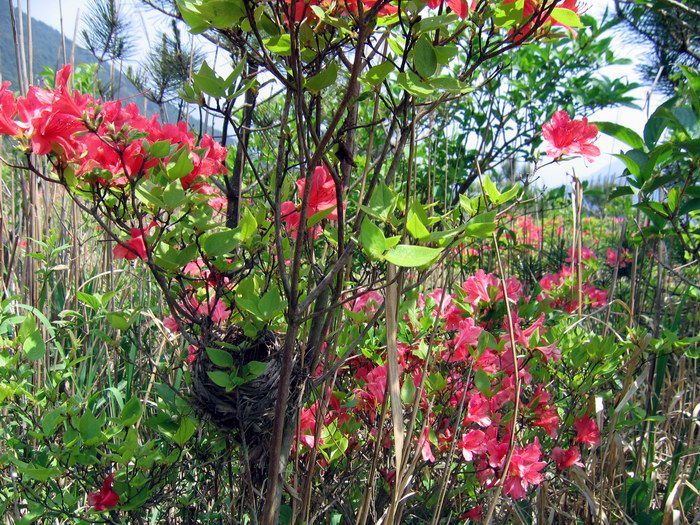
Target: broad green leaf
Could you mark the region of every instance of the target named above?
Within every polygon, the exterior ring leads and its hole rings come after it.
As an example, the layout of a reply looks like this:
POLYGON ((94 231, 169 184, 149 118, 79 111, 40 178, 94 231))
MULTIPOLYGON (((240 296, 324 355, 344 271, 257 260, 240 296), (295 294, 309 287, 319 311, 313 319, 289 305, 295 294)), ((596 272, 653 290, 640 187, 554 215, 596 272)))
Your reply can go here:
POLYGON ((634 149, 638 149, 642 150, 644 147, 644 141, 636 132, 626 127, 616 123, 600 121, 592 123, 603 133, 619 140, 634 149))
POLYGON ((326 68, 306 81, 306 87, 311 93, 317 94, 324 89, 332 85, 337 81, 338 71, 337 65, 332 61, 326 68))
POLYGON ((582 27, 581 21, 577 13, 570 9, 557 7, 552 10, 551 16, 554 20, 563 25, 569 27, 573 28, 578 27, 582 27))
POLYGON ((291 56, 291 38, 289 34, 284 34, 268 38, 263 41, 266 48, 271 52, 277 55, 282 56, 291 56))
POLYGON ((382 182, 380 182, 375 189, 370 200, 368 209, 367 210, 369 214, 380 219, 385 222, 388 222, 396 207, 398 201, 398 197, 396 193, 382 182))
POLYGON ((162 199, 167 210, 170 211, 174 210, 181 205, 187 200, 187 196, 184 190, 182 189, 182 185, 179 180, 174 180, 166 186, 163 192, 162 199))
POLYGON ((693 198, 684 203, 681 207, 679 213, 682 216, 700 210, 700 198, 693 198))
POLYGON ((28 335, 24 340, 23 345, 23 350, 30 360, 35 361, 42 359, 46 352, 46 346, 41 333, 39 329, 36 329, 28 335))
POLYGON ((151 157, 158 158, 162 158, 166 157, 170 154, 172 143, 168 140, 163 140, 157 141, 151 144, 144 140, 144 149, 151 157))
POLYGON ((275 317, 283 312, 286 304, 281 295, 278 288, 274 287, 265 293, 258 303, 258 309, 264 321, 265 320, 271 320, 275 317))
POLYGON ((493 183, 487 173, 483 178, 483 183, 484 189, 491 202, 495 204, 499 204, 499 199, 501 195, 500 191, 496 187, 493 183))
POLYGON ((214 257, 228 254, 237 246, 239 242, 236 236, 235 230, 227 229, 227 230, 207 235, 202 242, 202 248, 207 255, 214 257))
POLYGON ((413 379, 410 375, 405 377, 401 388, 400 395, 401 401, 406 404, 410 404, 414 402, 415 397, 416 393, 416 388, 413 382, 413 379))
POLYGON ((61 410, 56 409, 48 412, 44 415, 41 421, 41 426, 42 430, 45 435, 50 436, 54 434, 58 426, 64 419, 63 414, 61 410))
POLYGON ((90 409, 86 407, 85 411, 78 421, 78 429, 83 442, 87 444, 92 440, 99 436, 101 431, 101 425, 98 419, 94 415, 90 409))
POLYGON ((234 386, 229 373, 221 371, 210 371, 206 373, 213 383, 220 387, 225 388, 230 388, 234 386))
POLYGON ((418 201, 414 200, 407 217, 406 227, 409 232, 415 239, 420 240, 426 239, 430 234, 430 233, 426 226, 427 221, 424 221, 426 215, 424 210, 418 201))
POLYGON ((401 267, 418 267, 425 266, 435 261, 440 255, 442 251, 441 249, 409 245, 403 245, 399 244, 388 251, 385 255, 385 259, 391 263, 401 267))
POLYGON ((422 81, 416 74, 409 70, 408 73, 399 73, 397 76, 397 84, 410 94, 417 97, 422 98, 431 95, 434 91, 431 86, 422 81))
POLYGON ((243 373, 245 377, 246 381, 251 381, 259 377, 264 374, 267 369, 268 364, 264 362, 256 361, 249 361, 243 368, 243 373))
POLYGON ((194 165, 189 156, 187 149, 183 147, 171 157, 167 165, 167 176, 171 181, 178 180, 192 172, 194 165))
POLYGON ((438 64, 436 52, 427 36, 423 36, 416 43, 414 51, 414 63, 416 70, 422 78, 428 78, 435 74, 438 64))
POLYGON ((395 68, 392 62, 387 61, 372 67, 362 78, 364 81, 374 87, 384 81, 389 74, 394 71, 395 68))
POLYGON ((386 239, 383 231, 370 220, 365 217, 362 222, 360 234, 360 242, 367 254, 376 259, 381 259, 387 248, 386 245, 386 239))
POLYGON ((106 317, 111 326, 117 330, 123 331, 129 329, 129 323, 125 315, 120 312, 110 312, 106 314, 106 317))
POLYGON ((194 86, 204 93, 215 98, 222 98, 225 94, 225 89, 224 80, 215 73, 205 60, 202 64, 199 71, 193 74, 193 78, 194 86))
POLYGON ((471 218, 467 224, 465 230, 465 235, 480 239, 488 238, 496 228, 496 210, 489 212, 480 214, 471 218))
POLYGON ((173 436, 173 440, 177 445, 182 446, 189 441, 194 434, 196 430, 196 423, 194 419, 189 417, 185 417, 182 421, 179 427, 173 436))
POLYGON ((206 351, 209 358, 213 364, 221 368, 232 368, 234 364, 233 356, 227 351, 215 348, 207 347, 206 351))
POLYGON ((140 419, 143 412, 142 404, 140 399, 136 397, 131 397, 124 406, 122 410, 120 420, 123 426, 130 426, 136 423, 140 419))
POLYGON ((487 397, 491 397, 492 393, 490 379, 488 375, 482 368, 478 368, 475 374, 474 382, 479 391, 487 397))
POLYGON ((245 244, 252 239, 257 231, 258 224, 254 216, 248 208, 244 208, 240 222, 236 230, 237 231, 236 236, 241 242, 245 244))

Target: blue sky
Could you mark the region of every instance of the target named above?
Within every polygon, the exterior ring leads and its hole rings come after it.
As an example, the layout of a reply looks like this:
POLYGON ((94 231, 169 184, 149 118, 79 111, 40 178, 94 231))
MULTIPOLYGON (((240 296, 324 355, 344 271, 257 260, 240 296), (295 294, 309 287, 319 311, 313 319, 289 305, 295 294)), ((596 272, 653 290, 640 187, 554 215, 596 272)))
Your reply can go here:
MULTIPOLYGON (((596 143, 605 154, 592 163, 587 164, 581 160, 566 162, 550 166, 538 172, 539 184, 549 187, 553 187, 566 183, 573 171, 583 179, 608 173, 617 174, 621 169, 622 164, 609 154, 619 152, 624 146, 610 138, 602 135, 596 143)), ((85 0, 30 0, 32 16, 58 29, 61 25, 60 8, 62 6, 64 34, 70 39, 89 3, 85 0)), ((639 106, 643 109, 617 108, 609 109, 587 116, 592 121, 610 121, 620 123, 641 133, 648 114, 662 101, 660 97, 650 93, 649 87, 642 87, 635 91, 639 106)), ((137 34, 136 42, 142 52, 148 49, 149 40, 157 35, 159 29, 167 28, 167 22, 161 16, 143 8, 139 0, 122 0, 123 8, 134 12, 134 30, 137 34)), ((612 67, 600 72, 608 76, 638 80, 638 76, 634 66, 649 49, 640 43, 622 42, 619 35, 615 35, 614 49, 618 56, 632 59, 633 65, 612 67)), ((578 3, 586 5, 588 13, 596 17, 601 17, 606 9, 613 9, 613 0, 583 0, 578 3)), ((137 55, 133 62, 138 62, 137 55)), ((82 27, 78 26, 78 33, 82 27)))

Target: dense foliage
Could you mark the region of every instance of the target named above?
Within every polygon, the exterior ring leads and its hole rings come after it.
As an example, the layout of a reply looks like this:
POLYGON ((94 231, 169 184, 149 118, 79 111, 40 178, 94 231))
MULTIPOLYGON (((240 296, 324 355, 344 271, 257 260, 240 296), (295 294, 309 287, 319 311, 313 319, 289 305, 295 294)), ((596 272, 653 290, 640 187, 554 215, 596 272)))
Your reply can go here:
POLYGON ((222 124, 212 135, 143 115, 135 104, 90 95, 91 73, 64 66, 47 85, 16 94, 6 82, 0 90, 0 134, 5 136, 3 183, 12 204, 2 259, 3 292, 0 316, 0 406, 6 423, 0 431, 0 505, 10 522, 352 523, 555 522, 661 523, 696 517, 700 464, 695 454, 698 300, 698 142, 700 138, 700 76, 687 68, 681 89, 651 116, 642 136, 619 124, 590 122, 580 114, 613 104, 630 104, 630 85, 587 74, 594 66, 615 63, 602 27, 580 13, 576 1, 484 0, 395 4, 384 0, 346 3, 186 0, 156 5, 228 51, 234 63, 228 75, 204 61, 178 96, 222 124), (600 160, 599 130, 626 144, 624 186, 592 188, 573 175, 571 187, 545 192, 532 185, 541 164, 600 160))

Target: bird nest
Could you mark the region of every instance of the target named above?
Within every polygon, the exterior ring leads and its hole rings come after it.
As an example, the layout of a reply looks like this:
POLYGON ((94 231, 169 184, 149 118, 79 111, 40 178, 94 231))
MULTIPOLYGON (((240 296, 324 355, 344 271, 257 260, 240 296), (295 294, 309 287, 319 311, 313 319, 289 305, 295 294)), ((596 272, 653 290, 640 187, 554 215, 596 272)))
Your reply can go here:
POLYGON ((271 331, 260 332, 254 339, 246 336, 240 328, 234 326, 220 336, 220 343, 213 342, 212 346, 229 353, 239 370, 252 361, 265 362, 266 367, 262 374, 228 391, 211 380, 209 373, 219 371, 231 372, 219 367, 211 361, 206 351, 199 351, 192 366, 192 402, 200 417, 210 421, 222 430, 234 434, 243 433, 245 438, 270 432, 274 418, 277 394, 281 371, 280 338, 271 331))

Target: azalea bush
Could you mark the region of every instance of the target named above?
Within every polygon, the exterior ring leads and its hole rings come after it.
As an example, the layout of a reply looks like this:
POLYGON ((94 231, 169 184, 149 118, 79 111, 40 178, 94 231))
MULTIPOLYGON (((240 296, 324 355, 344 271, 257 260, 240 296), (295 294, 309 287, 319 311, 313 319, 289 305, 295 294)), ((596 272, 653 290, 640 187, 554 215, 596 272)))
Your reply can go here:
MULTIPOLYGON (((204 62, 180 95, 220 123, 220 136, 194 132, 185 122, 165 123, 142 114, 135 104, 97 99, 71 87, 71 66, 58 70, 53 84, 16 95, 6 82, 0 90, 0 131, 14 148, 4 163, 27 180, 60 187, 105 240, 107 257, 150 291, 141 304, 132 282, 106 295, 75 290, 73 303, 48 318, 37 310, 19 317, 14 299, 4 303, 3 379, 14 423, 4 433, 11 446, 2 450, 3 504, 19 519, 64 519, 108 522, 158 520, 271 523, 352 522, 507 521, 513 500, 520 516, 536 513, 533 490, 543 498, 580 482, 587 462, 603 446, 601 401, 610 403, 624 378, 619 369, 638 338, 596 334, 588 320, 610 305, 614 290, 605 289, 634 258, 614 240, 614 222, 604 246, 589 246, 579 203, 573 225, 555 215, 526 214, 529 176, 520 184, 501 184, 493 166, 519 151, 531 160, 541 140, 549 162, 598 158, 597 127, 566 109, 551 112, 552 99, 531 114, 530 131, 515 144, 500 142, 509 122, 483 135, 468 165, 446 166, 441 183, 424 152, 424 134, 429 122, 444 122, 445 110, 480 93, 510 92, 502 63, 530 60, 537 48, 562 50, 564 40, 594 41, 582 25, 576 1, 461 1, 396 4, 386 1, 345 3, 200 1, 177 2, 171 14, 226 49, 234 61, 227 76, 204 62), (75 341, 99 337, 105 346, 80 357, 75 341), (514 264, 513 257, 543 257, 548 260, 538 268, 514 264), (556 231, 556 242, 548 238, 540 220, 556 231), (28 410, 24 397, 40 401, 28 410), (449 172, 470 170, 450 181, 449 172), (562 241, 565 227, 575 238, 562 241)), ((608 100, 601 96, 592 106, 623 101, 628 87, 616 84, 608 100)), ((591 499, 578 496, 576 507, 590 517, 598 512, 591 499)), ((447 142, 456 140, 446 124, 440 132, 447 142)), ((50 282, 53 265, 37 273, 50 282)))

